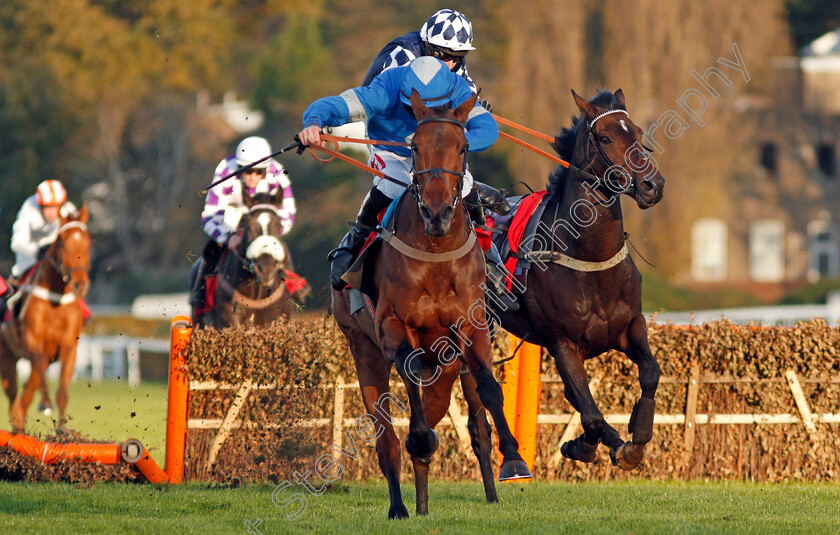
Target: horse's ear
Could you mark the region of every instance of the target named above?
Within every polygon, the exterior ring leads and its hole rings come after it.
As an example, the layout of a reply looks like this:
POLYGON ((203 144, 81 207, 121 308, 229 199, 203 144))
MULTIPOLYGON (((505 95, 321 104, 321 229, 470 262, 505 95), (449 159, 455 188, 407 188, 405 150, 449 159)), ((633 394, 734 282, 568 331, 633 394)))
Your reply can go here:
POLYGON ((418 121, 421 120, 427 116, 429 112, 428 108, 423 101, 416 89, 412 89, 411 101, 412 107, 415 117, 418 121))
POLYGON ((596 107, 585 99, 577 94, 573 89, 572 92, 576 104, 581 112, 587 119, 592 119, 599 113, 596 107))
POLYGON ((618 103, 622 108, 626 108, 625 99, 622 89, 618 88, 614 93, 615 98, 618 103))
POLYGON ((86 224, 88 222, 89 218, 89 211, 86 203, 83 203, 82 207, 79 212, 79 221, 86 224))
POLYGON ((468 117, 470 112, 474 109, 478 96, 479 95, 475 94, 470 98, 468 99, 457 108, 453 111, 456 119, 463 124, 468 117))

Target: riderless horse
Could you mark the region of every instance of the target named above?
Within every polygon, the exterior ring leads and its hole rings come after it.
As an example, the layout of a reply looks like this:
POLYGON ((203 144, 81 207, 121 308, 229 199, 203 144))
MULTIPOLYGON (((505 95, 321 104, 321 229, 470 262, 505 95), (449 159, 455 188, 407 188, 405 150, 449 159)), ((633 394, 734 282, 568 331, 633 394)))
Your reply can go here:
MULTIPOLYGON (((471 376, 462 376, 465 392, 474 406, 484 405, 493 415, 503 459, 499 480, 532 477, 517 451, 518 446, 504 418, 501 389, 491 373, 491 346, 483 293, 485 270, 483 254, 459 197, 466 163, 467 147, 463 124, 475 104, 475 96, 456 109, 427 107, 415 91, 410 99, 418 124, 412 144, 415 171, 408 193, 401 198, 395 212, 393 232, 385 231, 379 253, 366 269, 372 269, 374 318, 366 323, 351 313, 351 290, 332 291, 332 310, 353 354, 364 403, 377 432, 376 448, 381 469, 388 483, 390 499, 389 518, 404 518, 409 515, 400 495, 400 443, 393 429, 389 411, 392 404, 405 406, 389 392, 390 367, 395 366, 406 387, 411 414, 405 446, 412 459, 415 475, 417 515, 428 513, 428 468, 439 441, 433 427, 441 420, 450 404, 452 387, 465 362, 471 376)), ((483 474, 488 501, 497 501, 490 462, 490 431, 483 408, 471 413, 470 431, 483 474)))
POLYGON ((5 391, 10 401, 10 418, 13 427, 20 429, 24 427, 26 413, 36 390, 40 387, 42 398, 39 410, 49 413, 53 409, 46 382, 46 371, 49 364, 58 358, 61 366, 58 391, 56 395, 60 422, 64 422, 68 397, 67 390, 74 373, 77 345, 84 319, 80 302, 89 288, 90 249, 91 241, 87 226, 89 214, 85 204, 79 213, 68 217, 61 217, 57 237, 30 278, 26 280, 10 302, 10 307, 20 311, 16 318, 2 325, 2 336, 0 340, 0 373, 5 391), (32 361, 32 373, 20 397, 17 390, 16 363, 21 357, 32 361))
MULTIPOLYGON (((504 328, 519 337, 548 349, 563 380, 566 398, 579 413, 584 433, 561 446, 562 455, 574 460, 593 462, 599 442, 607 445, 614 464, 625 470, 634 469, 643 459, 645 444, 651 440, 655 405, 654 397, 661 371, 648 345, 646 321, 641 309, 641 275, 628 251, 622 217, 620 195, 627 195, 643 210, 662 200, 665 180, 642 144, 642 130, 632 122, 626 109, 624 93, 620 89, 614 93, 602 91, 588 101, 572 92, 582 115, 556 137, 554 147, 561 156, 572 164, 569 169, 558 166, 551 175, 544 210, 534 233, 524 238, 516 261, 530 263, 519 300, 520 308, 517 312, 499 310, 498 315, 504 328), (627 443, 605 420, 590 392, 584 362, 612 349, 624 352, 638 367, 641 396, 634 406, 628 428, 633 440, 627 443)), ((513 282, 521 283, 523 279, 513 276, 513 282)))

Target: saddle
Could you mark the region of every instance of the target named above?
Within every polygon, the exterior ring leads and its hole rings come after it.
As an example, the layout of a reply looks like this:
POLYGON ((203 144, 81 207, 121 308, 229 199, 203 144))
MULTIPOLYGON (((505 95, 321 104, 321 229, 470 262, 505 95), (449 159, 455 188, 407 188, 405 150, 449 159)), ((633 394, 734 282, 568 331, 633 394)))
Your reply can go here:
POLYGON ((548 194, 547 190, 541 190, 526 196, 507 198, 512 210, 508 215, 491 214, 487 217, 493 219, 492 228, 499 232, 494 234, 492 238, 498 250, 507 270, 514 277, 507 280, 507 287, 511 292, 519 294, 524 293, 526 286, 527 275, 532 263, 525 255, 533 249, 533 237, 547 205, 548 194), (518 284, 513 284, 514 278, 518 284))

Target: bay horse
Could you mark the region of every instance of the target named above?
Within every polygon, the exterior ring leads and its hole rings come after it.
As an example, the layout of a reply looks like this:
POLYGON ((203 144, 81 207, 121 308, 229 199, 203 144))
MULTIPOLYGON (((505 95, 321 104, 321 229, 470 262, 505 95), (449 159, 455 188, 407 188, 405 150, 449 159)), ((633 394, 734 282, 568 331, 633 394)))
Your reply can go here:
POLYGON ((400 445, 390 418, 391 403, 404 407, 390 392, 389 377, 394 365, 406 388, 410 409, 409 431, 404 444, 415 470, 416 512, 420 516, 428 513, 428 473, 431 457, 439 445, 434 427, 444 416, 450 404, 452 387, 465 362, 470 375, 462 375, 465 393, 471 406, 469 423, 473 446, 478 456, 488 501, 497 501, 490 459, 490 431, 482 404, 491 412, 500 438, 499 447, 503 457, 499 480, 531 477, 504 417, 501 390, 491 371, 491 344, 482 287, 485 279, 484 256, 463 205, 459 205, 468 148, 463 125, 476 102, 475 96, 452 111, 448 106, 428 108, 415 90, 411 97, 412 109, 418 122, 412 143, 414 171, 408 194, 402 196, 394 215, 394 232, 384 239, 378 255, 369 267, 373 269, 375 313, 372 325, 366 325, 351 314, 349 289, 331 291, 332 311, 348 341, 355 363, 363 401, 377 431, 376 449, 380 467, 388 483, 390 502, 388 518, 408 518, 400 488, 400 445))
POLYGON ((247 211, 240 219, 237 230, 242 236, 242 241, 236 251, 230 251, 222 258, 216 275, 215 308, 194 318, 194 324, 200 327, 210 325, 219 330, 231 325, 268 326, 278 318, 291 316, 296 308, 293 297, 286 284, 287 272, 291 270, 291 260, 288 248, 282 239, 283 229, 280 211, 283 199, 282 189, 273 194, 260 193, 252 197, 243 192, 243 198, 247 211))
POLYGON ((632 470, 643 460, 645 446, 652 437, 655 397, 661 370, 648 345, 646 320, 641 311, 641 275, 627 249, 620 198, 622 194, 631 197, 640 209, 649 208, 662 200, 665 180, 642 144, 642 130, 632 122, 626 110, 624 93, 619 89, 614 93, 604 90, 588 101, 571 91, 582 115, 555 137, 554 148, 573 168, 557 167, 550 176, 547 205, 534 235, 523 238, 532 240, 533 250, 524 256, 533 263, 527 274, 525 291, 518 298, 520 309, 514 312, 495 307, 504 329, 528 341, 545 347, 553 357, 564 384, 566 398, 580 414, 583 434, 561 446, 561 453, 571 460, 593 462, 600 442, 609 447, 612 463, 623 470, 632 470), (641 396, 633 408, 628 428, 633 440, 627 443, 605 420, 590 392, 584 362, 612 349, 625 353, 638 367, 641 396))
POLYGON ((3 324, 0 340, 0 374, 4 389, 10 401, 10 420, 14 428, 23 430, 26 413, 36 390, 40 387, 42 398, 39 410, 51 413, 52 405, 46 381, 46 372, 49 364, 57 358, 61 366, 58 390, 56 395, 60 424, 64 423, 68 398, 67 390, 74 373, 77 345, 84 319, 80 301, 86 294, 89 287, 90 251, 91 239, 87 227, 89 213, 84 204, 78 213, 67 217, 60 217, 57 238, 50 246, 30 280, 24 282, 17 294, 20 313, 10 321, 3 324), (32 372, 22 394, 18 396, 17 387, 16 364, 21 357, 32 361, 32 372))

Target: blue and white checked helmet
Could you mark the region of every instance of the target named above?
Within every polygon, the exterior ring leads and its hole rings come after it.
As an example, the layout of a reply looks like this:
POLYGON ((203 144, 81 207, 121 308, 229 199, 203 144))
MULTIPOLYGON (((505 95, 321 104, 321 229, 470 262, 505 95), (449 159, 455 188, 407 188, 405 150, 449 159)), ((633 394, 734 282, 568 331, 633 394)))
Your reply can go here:
POLYGON ((402 102, 410 106, 412 90, 416 90, 427 106, 432 107, 442 106, 450 103, 455 88, 454 75, 442 61, 429 56, 423 56, 412 61, 405 70, 400 89, 400 98, 402 102))
POLYGON ((475 49, 472 45, 473 35, 472 26, 469 20, 460 12, 450 9, 443 9, 436 12, 425 22, 420 31, 420 36, 422 40, 430 44, 455 51, 467 52, 475 49))

